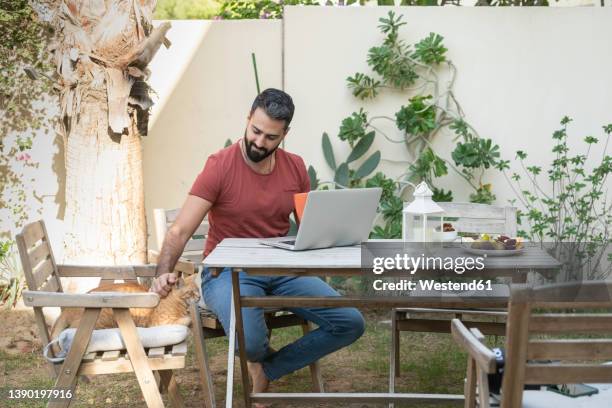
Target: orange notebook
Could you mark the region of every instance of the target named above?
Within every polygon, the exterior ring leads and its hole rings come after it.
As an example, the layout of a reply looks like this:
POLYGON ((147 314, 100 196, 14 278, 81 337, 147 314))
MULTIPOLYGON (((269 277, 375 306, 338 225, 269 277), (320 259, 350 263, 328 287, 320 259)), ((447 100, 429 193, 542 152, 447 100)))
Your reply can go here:
POLYGON ((301 220, 306 203, 308 192, 304 192, 306 193, 300 193, 294 194, 294 203, 296 211, 297 217, 297 219, 298 224, 301 220))

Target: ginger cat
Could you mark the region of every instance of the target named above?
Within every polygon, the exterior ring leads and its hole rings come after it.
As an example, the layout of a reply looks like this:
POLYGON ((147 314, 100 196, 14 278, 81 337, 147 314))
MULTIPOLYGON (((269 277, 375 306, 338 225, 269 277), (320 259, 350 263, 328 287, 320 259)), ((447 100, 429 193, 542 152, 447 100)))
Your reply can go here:
MULTIPOLYGON (((169 324, 190 325, 191 321, 188 310, 188 304, 191 299, 198 299, 200 295, 195 279, 195 274, 184 279, 184 284, 180 288, 175 286, 166 297, 161 299, 158 305, 154 308, 131 308, 130 313, 137 327, 150 327, 169 324)), ((57 338, 63 329, 78 327, 83 312, 83 308, 64 308, 52 327, 51 334, 52 339, 57 338)), ((137 283, 130 282, 126 283, 106 283, 87 292, 115 292, 138 293, 148 293, 148 289, 137 283)), ((113 328, 117 326, 111 309, 103 308, 96 323, 95 329, 113 328)))

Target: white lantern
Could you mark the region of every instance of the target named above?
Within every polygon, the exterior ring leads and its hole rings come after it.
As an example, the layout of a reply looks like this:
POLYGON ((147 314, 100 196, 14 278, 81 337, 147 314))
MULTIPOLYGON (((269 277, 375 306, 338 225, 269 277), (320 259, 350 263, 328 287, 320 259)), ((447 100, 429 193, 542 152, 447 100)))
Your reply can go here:
MULTIPOLYGON (((402 237, 403 241, 412 242, 429 242, 431 241, 434 224, 433 220, 428 219, 428 215, 435 214, 439 214, 445 211, 432 200, 433 193, 426 182, 422 182, 416 186, 413 196, 414 200, 409 204, 404 206, 403 211, 402 237)), ((439 225, 437 221, 435 225, 439 225)))

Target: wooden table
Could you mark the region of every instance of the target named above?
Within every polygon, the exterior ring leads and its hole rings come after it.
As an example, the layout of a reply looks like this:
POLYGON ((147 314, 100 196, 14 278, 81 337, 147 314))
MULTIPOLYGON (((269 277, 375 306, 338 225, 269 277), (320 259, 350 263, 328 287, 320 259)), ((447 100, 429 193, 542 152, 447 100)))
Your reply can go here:
MULTIPOLYGON (((364 270, 361 264, 361 246, 356 246, 294 252, 258 244, 258 239, 246 239, 230 238, 222 241, 205 259, 202 264, 210 269, 214 277, 225 267, 230 267, 232 272, 232 316, 230 327, 227 380, 226 407, 232 407, 234 362, 236 334, 238 342, 245 406, 250 407, 253 402, 270 403, 279 401, 340 402, 392 402, 409 401, 414 402, 463 401, 463 395, 388 393, 249 393, 250 387, 245 349, 245 341, 241 307, 351 307, 368 308, 419 307, 446 308, 506 308, 508 300, 508 289, 504 292, 466 298, 453 294, 444 294, 420 291, 404 296, 374 297, 292 297, 286 296, 244 297, 240 295, 239 271, 255 275, 304 276, 364 276, 364 270)), ((559 268, 560 264, 543 250, 535 246, 526 248, 520 256, 488 258, 485 270, 464 273, 460 276, 485 279, 503 276, 512 278, 513 282, 525 282, 527 274, 531 271, 546 273, 559 268)), ((423 271, 414 275, 412 279, 434 276, 459 276, 452 271, 423 271)), ((462 256, 476 256, 465 253, 457 252, 462 256)), ((391 240, 368 242, 400 242, 391 240)), ((391 276, 387 273, 380 276, 391 276)))

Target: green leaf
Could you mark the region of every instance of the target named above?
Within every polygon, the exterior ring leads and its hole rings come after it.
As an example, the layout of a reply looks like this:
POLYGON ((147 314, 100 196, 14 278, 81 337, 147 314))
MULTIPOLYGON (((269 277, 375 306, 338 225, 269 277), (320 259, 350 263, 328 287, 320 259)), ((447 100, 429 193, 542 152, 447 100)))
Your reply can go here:
POLYGON ((399 111, 396 114, 396 124, 399 130, 403 130, 407 133, 412 135, 427 134, 436 128, 436 109, 435 105, 427 105, 426 101, 432 98, 431 94, 426 96, 415 96, 409 100, 409 105, 401 107, 399 111))
POLYGON ((453 200, 453 196, 452 191, 445 191, 444 189, 440 189, 434 186, 433 189, 433 193, 432 200, 436 202, 450 202, 453 200))
POLYGON ((352 151, 347 159, 347 163, 350 163, 358 159, 364 155, 368 150, 371 146, 374 140, 375 136, 375 132, 373 131, 368 133, 363 137, 359 141, 352 151))
POLYGON ((315 190, 318 188, 319 182, 316 171, 312 165, 311 164, 308 168, 308 173, 310 181, 310 186, 311 190, 315 190))
POLYGON ((334 179, 335 183, 342 185, 340 186, 348 187, 349 183, 349 168, 347 163, 343 162, 336 170, 334 179))
POLYGON ((226 148, 230 146, 231 144, 232 146, 232 140, 228 138, 225 143, 224 146, 226 148))
POLYGON ((359 112, 354 112, 348 117, 343 120, 340 127, 338 137, 342 140, 348 142, 352 147, 354 143, 360 139, 365 136, 365 128, 367 121, 367 114, 361 108, 359 112))
POLYGON ((354 177, 359 179, 367 176, 374 171, 380 162, 381 156, 380 151, 377 151, 371 155, 357 170, 354 177))
POLYGON ((348 77, 347 80, 349 89, 351 89, 354 96, 359 98, 363 100, 368 99, 372 99, 376 97, 378 93, 378 90, 381 84, 380 81, 374 79, 364 74, 360 73, 356 73, 353 77, 348 77))
POLYGON ((443 37, 438 34, 430 33, 428 37, 424 38, 415 45, 415 52, 411 55, 425 64, 430 65, 438 64, 445 61, 445 54, 447 50, 442 43, 443 37))
POLYGON ((336 164, 334 155, 331 143, 328 135, 325 131, 322 137, 322 146, 324 157, 326 161, 327 164, 334 170, 336 170, 336 164))

